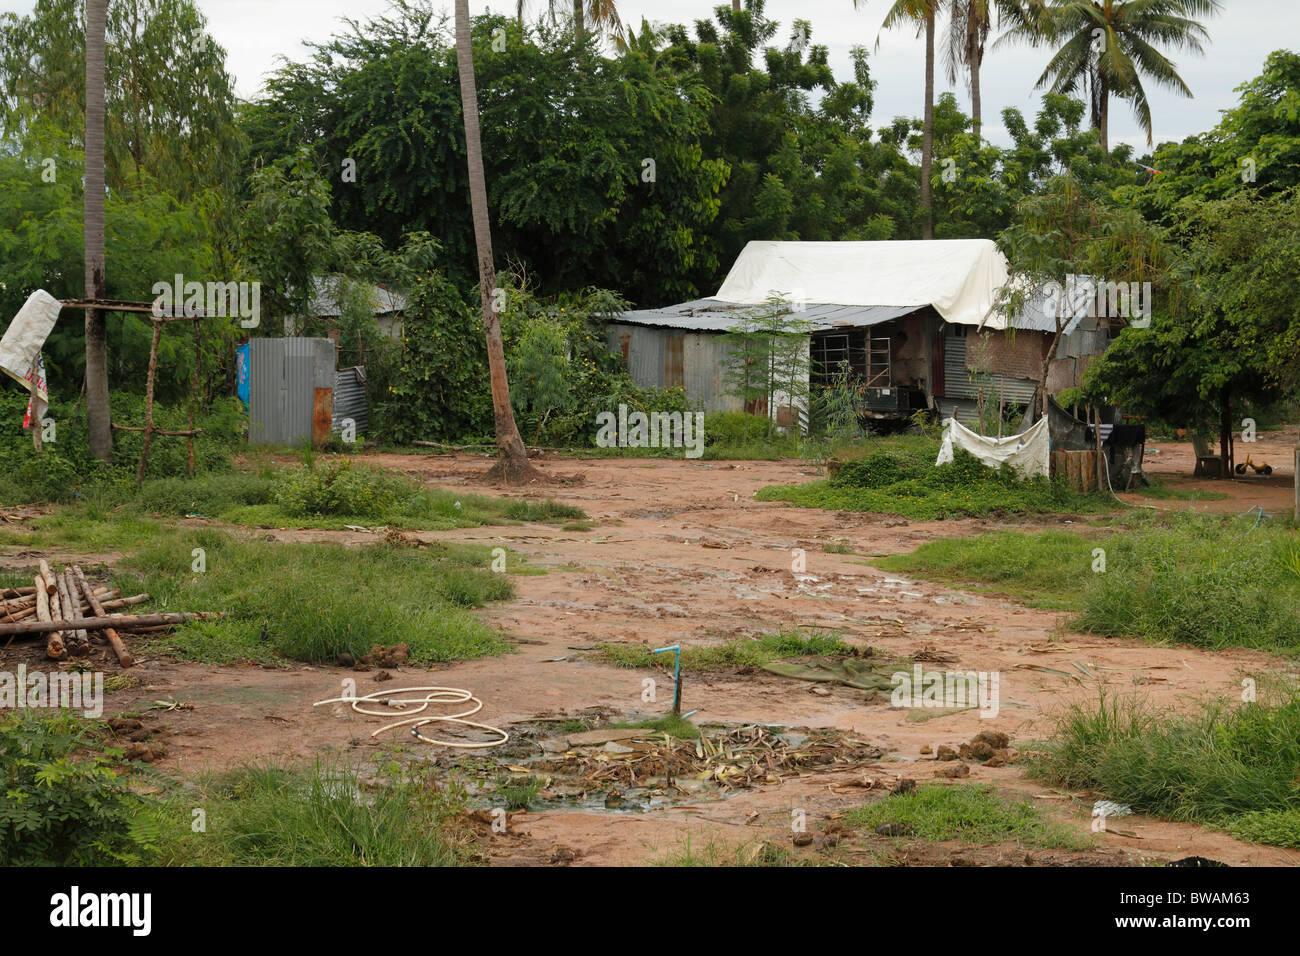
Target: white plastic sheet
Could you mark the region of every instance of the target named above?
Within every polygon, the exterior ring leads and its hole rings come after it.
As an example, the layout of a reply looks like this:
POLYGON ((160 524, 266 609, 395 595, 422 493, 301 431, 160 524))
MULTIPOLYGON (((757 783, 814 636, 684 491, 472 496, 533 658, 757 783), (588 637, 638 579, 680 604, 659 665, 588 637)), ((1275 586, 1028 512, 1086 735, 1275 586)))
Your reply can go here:
POLYGON ((39 354, 60 313, 62 303, 44 290, 37 290, 31 294, 0 340, 0 370, 17 381, 26 389, 31 390, 33 378, 36 384, 36 408, 32 410, 38 422, 43 415, 48 403, 48 388, 38 360, 39 354))
POLYGON ((717 293, 718 300, 758 306, 774 295, 808 303, 861 306, 934 307, 947 322, 1005 329, 1005 317, 990 310, 1010 275, 1005 258, 990 239, 965 240, 828 242, 788 241, 751 241, 745 246, 717 293))
POLYGON ((1041 418, 1032 426, 1022 433, 1001 438, 981 436, 952 418, 945 420, 942 443, 936 466, 954 461, 954 448, 962 448, 993 469, 1005 464, 1012 466, 1024 477, 1049 477, 1050 457, 1050 441, 1047 418, 1041 418))

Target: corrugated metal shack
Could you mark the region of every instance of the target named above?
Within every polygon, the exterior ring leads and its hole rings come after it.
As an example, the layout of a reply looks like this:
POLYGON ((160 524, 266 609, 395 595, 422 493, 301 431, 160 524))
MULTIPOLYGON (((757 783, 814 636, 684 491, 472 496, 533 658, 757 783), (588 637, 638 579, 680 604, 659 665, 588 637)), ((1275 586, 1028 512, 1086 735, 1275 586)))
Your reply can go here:
POLYGON ((249 440, 251 444, 295 445, 307 438, 319 446, 329 439, 333 422, 333 393, 335 385, 335 344, 328 339, 323 338, 287 337, 250 339, 249 387, 250 399, 250 423, 249 440))
MULTIPOLYGON (((879 419, 904 419, 925 408, 970 424, 978 420, 981 396, 986 407, 1031 404, 1057 325, 1042 298, 1030 301, 1007 329, 980 326, 984 311, 966 312, 959 322, 946 321, 933 305, 904 305, 815 303, 819 285, 814 275, 802 287, 804 296, 790 317, 812 330, 808 335, 809 383, 816 389, 846 362, 863 390, 868 416, 879 419)), ((729 348, 721 336, 742 326, 759 306, 715 296, 664 307, 627 312, 607 324, 607 346, 625 357, 633 381, 644 387, 683 386, 692 407, 706 411, 740 411, 740 402, 728 393, 726 369, 729 348)), ((1078 329, 1064 336, 1048 369, 1047 386, 1052 395, 1077 384, 1091 359, 1105 351, 1111 336, 1090 307, 1078 329)), ((935 302, 952 279, 939 260, 934 270, 935 302)), ((942 255, 942 244, 917 243, 908 252, 922 257, 932 249, 942 255)), ((858 268, 870 274, 873 260, 866 255, 858 268)), ((771 243, 758 245, 789 247, 799 243, 771 243)), ((772 415, 781 421, 779 408, 772 415)))

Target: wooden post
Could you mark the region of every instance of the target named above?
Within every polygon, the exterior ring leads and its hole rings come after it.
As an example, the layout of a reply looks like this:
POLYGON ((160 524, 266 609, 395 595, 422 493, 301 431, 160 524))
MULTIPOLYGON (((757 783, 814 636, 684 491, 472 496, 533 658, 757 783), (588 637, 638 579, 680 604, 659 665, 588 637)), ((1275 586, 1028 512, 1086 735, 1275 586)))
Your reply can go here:
POLYGON ((152 339, 147 374, 145 408, 145 422, 141 455, 137 473, 137 487, 141 486, 145 475, 149 451, 154 430, 153 419, 153 410, 154 388, 159 345, 162 325, 155 320, 152 324, 152 339))
POLYGON ((1095 407, 1094 413, 1095 447, 1097 458, 1096 471, 1098 492, 1107 487, 1108 483, 1106 475, 1104 471, 1107 467, 1105 457, 1102 448, 1100 407, 1095 407))
POLYGON ((40 417, 37 413, 38 401, 37 369, 39 368, 39 356, 37 363, 33 365, 30 392, 30 405, 32 416, 31 428, 34 447, 37 454, 43 454, 43 443, 41 435, 41 424, 40 417))
POLYGON ((1005 375, 999 374, 999 381, 998 423, 998 436, 1000 439, 1003 435, 1003 420, 1005 375))

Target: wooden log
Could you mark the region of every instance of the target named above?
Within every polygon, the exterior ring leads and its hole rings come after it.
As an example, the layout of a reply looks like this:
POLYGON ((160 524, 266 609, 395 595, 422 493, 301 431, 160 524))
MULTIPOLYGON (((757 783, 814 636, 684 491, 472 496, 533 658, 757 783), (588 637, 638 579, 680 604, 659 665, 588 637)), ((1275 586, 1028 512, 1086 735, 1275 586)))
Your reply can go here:
MULTIPOLYGON (((37 585, 35 593, 37 600, 37 610, 36 614, 39 623, 49 623, 52 619, 50 604, 50 597, 44 587, 44 580, 41 575, 35 578, 37 585)), ((60 660, 67 654, 59 629, 48 633, 46 647, 46 656, 53 660, 60 660)))
MULTIPOLYGON (((74 577, 71 568, 65 568, 61 576, 67 598, 64 608, 65 618, 74 621, 79 621, 82 617, 82 596, 79 591, 78 582, 74 577)), ((84 629, 79 627, 74 629, 72 641, 73 653, 83 654, 89 650, 89 633, 84 629)))
POLYGON ((102 602, 102 606, 105 611, 142 603, 150 599, 150 595, 146 593, 123 598, 104 600, 104 596, 98 595, 102 602))
MULTIPOLYGON (((78 655, 82 652, 83 642, 80 638, 76 622, 80 619, 80 602, 73 597, 69 590, 67 579, 61 571, 56 576, 56 581, 61 609, 61 618, 72 626, 65 630, 62 641, 70 654, 78 655)), ((88 639, 84 643, 88 644, 88 639)))
MULTIPOLYGON (((104 633, 113 649, 122 668, 130 668, 134 662, 133 657, 127 649, 117 632, 111 627, 105 627, 104 633)), ((69 572, 70 577, 75 574, 75 581, 79 583, 91 607, 96 614, 103 618, 105 613, 102 603, 97 598, 79 566, 74 565, 69 572)))
POLYGON ((39 569, 42 580, 43 579, 45 588, 48 595, 52 596, 57 594, 57 587, 56 578, 47 561, 42 558, 39 562, 39 569))
MULTIPOLYGON (((185 612, 181 613, 159 613, 139 615, 108 614, 79 620, 74 624, 88 630, 98 630, 108 627, 128 629, 132 626, 149 626, 163 624, 179 624, 197 620, 209 620, 225 618, 226 614, 219 612, 185 612)), ((51 622, 39 621, 25 621, 14 624, 0 624, 0 636, 46 633, 68 628, 75 622, 57 619, 51 622)))
POLYGON ((5 588, 0 591, 0 598, 20 598, 34 595, 36 588, 21 586, 17 587, 5 588))

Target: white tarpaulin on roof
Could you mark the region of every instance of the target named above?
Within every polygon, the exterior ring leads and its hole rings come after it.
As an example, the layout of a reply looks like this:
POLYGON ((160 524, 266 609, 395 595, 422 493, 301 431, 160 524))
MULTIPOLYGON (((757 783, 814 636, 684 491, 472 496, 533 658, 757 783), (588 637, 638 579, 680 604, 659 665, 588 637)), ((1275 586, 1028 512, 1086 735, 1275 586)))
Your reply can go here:
POLYGON ((853 306, 933 307, 949 323, 1004 329, 1005 317, 990 310, 1009 276, 1006 260, 991 239, 960 240, 831 242, 751 241, 743 249, 715 297, 727 302, 751 305, 765 304, 774 294, 787 300, 853 306))
POLYGON ((1001 438, 982 436, 950 418, 945 421, 942 443, 935 465, 942 465, 953 461, 955 447, 963 448, 990 468, 997 468, 1004 464, 1012 466, 1024 477, 1049 476, 1050 454, 1050 440, 1047 418, 1041 418, 1023 433, 1001 438))

